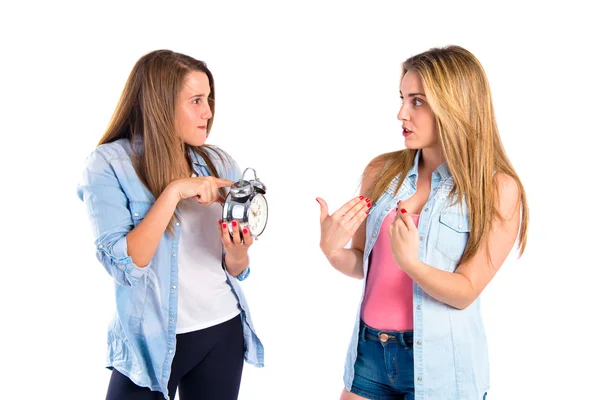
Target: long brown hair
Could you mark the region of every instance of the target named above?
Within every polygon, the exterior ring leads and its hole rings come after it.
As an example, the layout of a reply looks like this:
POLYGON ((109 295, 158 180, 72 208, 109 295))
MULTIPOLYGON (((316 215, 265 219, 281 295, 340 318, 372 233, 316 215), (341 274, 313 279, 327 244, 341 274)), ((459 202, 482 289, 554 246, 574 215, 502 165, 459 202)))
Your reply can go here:
MULTIPOLYGON (((129 139, 134 150, 133 165, 138 176, 156 199, 172 180, 185 177, 192 168, 192 161, 189 155, 191 149, 204 159, 212 175, 219 178, 217 170, 207 152, 211 151, 224 161, 220 151, 213 147, 205 144, 201 146, 189 146, 175 133, 175 114, 178 94, 182 88, 187 74, 193 71, 205 72, 209 80, 210 92, 208 100, 212 116, 207 123, 207 137, 211 131, 215 110, 215 90, 213 76, 204 62, 183 54, 167 50, 155 50, 141 57, 134 66, 127 80, 118 103, 106 131, 97 145, 109 143, 122 138, 129 139)), ((172 231, 172 220, 168 230, 172 231)))
MULTIPOLYGON (((489 233, 493 217, 501 217, 495 204, 499 192, 493 180, 494 172, 503 172, 514 179, 520 191, 521 209, 521 223, 519 235, 519 256, 526 248, 529 212, 524 188, 503 147, 497 127, 488 80, 482 65, 472 53, 459 46, 450 46, 442 48, 434 48, 410 58, 403 63, 401 77, 411 70, 420 74, 427 100, 434 114, 443 155, 454 180, 454 186, 450 194, 456 201, 465 198, 468 209, 471 229, 469 239, 462 257, 463 262, 468 260, 474 255, 482 241, 489 233)), ((380 197, 393 179, 400 174, 403 182, 414 161, 418 150, 406 149, 384 154, 377 158, 377 163, 386 166, 367 195, 374 201, 380 197)), ((401 181, 396 190, 401 187, 401 181)))

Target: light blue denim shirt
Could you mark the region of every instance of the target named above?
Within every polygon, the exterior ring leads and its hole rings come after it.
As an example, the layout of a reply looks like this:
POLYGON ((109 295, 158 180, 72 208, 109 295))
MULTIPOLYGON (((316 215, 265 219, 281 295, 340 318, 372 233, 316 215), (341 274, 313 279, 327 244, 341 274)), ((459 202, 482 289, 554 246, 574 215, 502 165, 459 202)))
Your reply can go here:
MULTIPOLYGON (((414 340, 414 354, 415 400, 481 400, 489 387, 489 373, 487 343, 480 311, 480 297, 462 311, 432 298, 414 282, 413 288, 414 340)), ((419 260, 443 271, 454 272, 466 245, 470 230, 469 219, 465 200, 451 206, 453 198, 448 197, 454 182, 445 162, 433 173, 430 195, 421 212, 418 227, 420 238, 419 260)), ((419 151, 398 193, 393 195, 400 181, 399 176, 394 179, 380 198, 372 207, 367 219, 365 248, 363 260, 364 277, 368 276, 370 254, 377 239, 382 222, 388 213, 395 208, 399 200, 405 201, 415 193, 418 174, 419 151)), ((360 312, 359 308, 345 366, 344 383, 347 390, 351 389, 357 352, 360 312)), ((360 305, 364 300, 365 278, 360 305)))
MULTIPOLYGON (((128 377, 137 385, 162 392, 167 399, 168 393, 167 386, 176 346, 176 329, 178 290, 178 243, 180 235, 179 223, 175 224, 174 237, 165 232, 149 265, 144 268, 137 267, 128 255, 126 236, 145 216, 155 201, 154 197, 138 177, 132 165, 132 147, 128 140, 122 139, 97 147, 87 159, 82 179, 77 188, 78 197, 84 201, 92 226, 97 258, 115 281, 116 313, 108 329, 108 342, 107 367, 116 369, 128 377)), ((264 364, 264 350, 253 326, 248 306, 238 281, 245 279, 249 273, 249 266, 236 279, 226 272, 227 280, 238 300, 243 326, 245 349, 245 361, 261 368, 264 364)), ((238 180, 241 176, 239 166, 222 150, 222 154, 229 162, 225 166, 216 155, 211 159, 223 179, 238 180)), ((193 167, 198 176, 210 176, 205 160, 193 153, 193 167)))

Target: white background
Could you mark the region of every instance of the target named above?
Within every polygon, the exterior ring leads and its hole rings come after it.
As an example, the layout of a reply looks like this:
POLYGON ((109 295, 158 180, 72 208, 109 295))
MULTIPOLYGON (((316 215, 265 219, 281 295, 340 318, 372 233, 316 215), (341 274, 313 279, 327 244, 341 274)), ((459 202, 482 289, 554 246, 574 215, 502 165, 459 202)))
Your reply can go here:
POLYGON ((342 389, 343 366, 362 283, 340 275, 328 264, 319 249, 318 196, 324 197, 334 210, 356 194, 363 168, 375 155, 404 147, 397 116, 400 64, 403 59, 434 46, 460 44, 476 54, 488 73, 503 142, 526 188, 531 210, 529 245, 521 260, 513 253, 482 296, 491 360, 491 400, 600 398, 597 389, 599 367, 598 322, 598 170, 598 36, 597 15, 579 1, 479 5, 475 3, 363 2, 294 1, 233 3, 224 1, 153 3, 40 1, 0 6, 0 113, 3 235, 1 264, 2 350, 1 398, 104 399, 110 374, 104 367, 106 329, 113 310, 113 283, 94 256, 93 240, 84 208, 74 192, 85 160, 103 133, 132 66, 146 52, 164 47, 205 60, 216 78, 217 110, 209 143, 220 145, 234 156, 242 168, 252 166, 267 185, 271 214, 267 230, 251 250, 253 271, 243 284, 259 334, 265 345, 266 369, 245 366, 239 399, 337 399, 342 389))

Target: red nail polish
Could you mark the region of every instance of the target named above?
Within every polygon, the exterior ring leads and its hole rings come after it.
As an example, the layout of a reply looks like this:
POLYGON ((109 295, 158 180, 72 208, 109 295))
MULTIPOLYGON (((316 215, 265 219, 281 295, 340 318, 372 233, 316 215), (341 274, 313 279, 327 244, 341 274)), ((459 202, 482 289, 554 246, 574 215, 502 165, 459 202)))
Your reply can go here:
POLYGON ((369 208, 371 208, 372 205, 370 204, 372 203, 368 203, 367 206, 369 208))
POLYGON ((369 210, 367 210, 366 212, 367 216, 369 214, 369 210))
POLYGON ((248 232, 248 231, 245 227, 243 230, 244 235, 245 234, 249 233, 248 232))
POLYGON ((364 196, 360 196, 359 199, 362 200, 364 199, 364 196))
POLYGON ((401 200, 400 200, 396 203, 399 204, 401 203, 401 200))
POLYGON ((365 200, 366 202, 370 202, 370 198, 366 198, 365 200))
POLYGON ((232 224, 233 227, 237 226, 237 222, 235 221, 233 221, 232 224))
POLYGON ((406 210, 402 208, 401 211, 402 214, 404 214, 408 212, 406 210))
POLYGON ((227 224, 223 223, 222 226, 224 229, 227 228, 227 224))
POLYGON ((222 220, 219 220, 218 223, 221 224, 222 224, 222 220))

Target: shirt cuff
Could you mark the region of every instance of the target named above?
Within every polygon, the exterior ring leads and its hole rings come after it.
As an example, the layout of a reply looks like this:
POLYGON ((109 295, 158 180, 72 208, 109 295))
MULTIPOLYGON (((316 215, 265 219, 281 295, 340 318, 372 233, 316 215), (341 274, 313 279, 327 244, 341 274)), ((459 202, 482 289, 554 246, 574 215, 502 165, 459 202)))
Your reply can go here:
POLYGON ((130 286, 134 286, 141 277, 146 273, 152 262, 143 268, 139 268, 133 261, 127 252, 127 242, 125 236, 118 240, 109 248, 105 245, 101 243, 98 246, 98 251, 104 254, 104 258, 108 258, 109 262, 113 264, 118 269, 123 272, 125 281, 124 283, 130 286))

